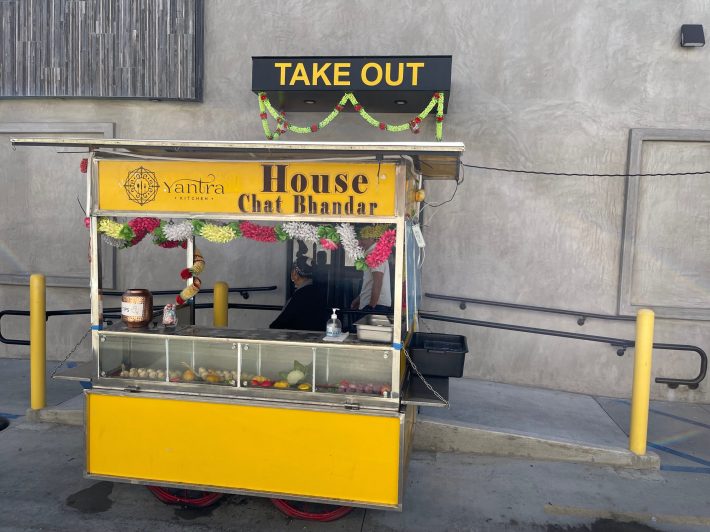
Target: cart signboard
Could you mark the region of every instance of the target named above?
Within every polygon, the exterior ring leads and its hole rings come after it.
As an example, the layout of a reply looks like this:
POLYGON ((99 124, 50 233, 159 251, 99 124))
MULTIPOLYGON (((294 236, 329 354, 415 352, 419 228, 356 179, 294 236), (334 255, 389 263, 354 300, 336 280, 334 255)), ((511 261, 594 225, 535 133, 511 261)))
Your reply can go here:
POLYGON ((395 215, 396 166, 392 163, 388 163, 288 162, 235 162, 139 160, 98 160, 98 206, 100 211, 125 211, 185 213, 196 212, 232 215, 296 215, 381 217, 395 215))

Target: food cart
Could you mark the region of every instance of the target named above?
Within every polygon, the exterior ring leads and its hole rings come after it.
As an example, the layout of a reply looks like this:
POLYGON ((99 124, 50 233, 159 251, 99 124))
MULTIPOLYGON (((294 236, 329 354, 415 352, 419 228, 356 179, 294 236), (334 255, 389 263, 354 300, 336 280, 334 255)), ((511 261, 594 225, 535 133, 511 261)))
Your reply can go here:
MULTIPOLYGON (((88 147, 87 197, 91 268, 91 388, 85 390, 86 478, 164 487, 241 494, 351 506, 401 510, 407 467, 418 405, 447 405, 448 378, 428 379, 431 389, 410 371, 406 350, 407 340, 417 328, 422 244, 416 233, 425 179, 457 179, 462 143, 390 143, 226 142, 70 139, 13 139, 14 144, 88 147), (393 258, 393 313, 374 338, 353 333, 338 342, 329 342, 322 331, 248 330, 199 326, 181 317, 176 326, 162 325, 159 312, 140 328, 126 320, 107 325, 102 312, 101 239, 103 235, 122 235, 109 225, 130 218, 143 220, 122 233, 127 242, 151 231, 155 241, 168 247, 164 222, 190 222, 192 229, 180 243, 185 246, 187 274, 183 295, 187 301, 198 290, 196 250, 203 235, 226 234, 277 243, 300 233, 293 227, 313 226, 326 247, 349 245, 350 228, 364 223, 388 228, 393 258)), ((368 257, 353 257, 358 268, 367 267, 368 257)), ((132 309, 130 298, 124 298, 124 311, 132 309)))

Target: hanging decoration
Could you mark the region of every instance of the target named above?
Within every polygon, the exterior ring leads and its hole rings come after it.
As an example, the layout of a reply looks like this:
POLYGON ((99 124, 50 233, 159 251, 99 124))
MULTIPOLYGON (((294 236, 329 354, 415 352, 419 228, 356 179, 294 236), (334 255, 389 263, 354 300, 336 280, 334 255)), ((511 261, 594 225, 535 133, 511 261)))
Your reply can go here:
POLYGON ((286 222, 281 225, 282 230, 287 234, 290 239, 300 240, 308 244, 312 244, 319 241, 318 228, 311 224, 303 222, 286 222))
POLYGON ((185 220, 178 223, 169 222, 169 223, 162 222, 161 226, 164 236, 167 240, 180 242, 185 241, 193 235, 193 228, 192 224, 189 220, 185 220))
POLYGON ((357 239, 354 228, 351 224, 345 222, 336 226, 336 230, 340 238, 340 242, 348 256, 357 261, 362 260, 365 254, 357 239))
POLYGON ((180 274, 182 279, 185 280, 198 275, 204 270, 205 262, 203 257, 199 249, 195 248, 193 255, 193 264, 191 267, 183 269, 180 274))
POLYGON ((195 248, 193 254, 193 263, 191 267, 183 269, 180 275, 183 280, 192 279, 189 285, 184 288, 176 298, 176 305, 181 306, 197 295, 201 287, 201 281, 197 275, 203 272, 205 265, 205 261, 199 249, 195 248))
POLYGON ((241 233, 239 227, 236 223, 232 223, 224 225, 219 225, 198 220, 192 222, 194 234, 202 237, 209 241, 217 243, 227 243, 241 236, 241 233))
POLYGON ((308 127, 298 126, 287 121, 285 113, 274 108, 265 92, 259 92, 258 97, 260 116, 265 136, 269 140, 276 140, 288 131, 299 134, 305 134, 314 133, 328 126, 344 109, 346 104, 351 103, 355 111, 370 125, 384 131, 395 132, 400 132, 409 130, 415 134, 419 133, 421 123, 432 111, 436 106, 436 122, 435 137, 437 141, 441 141, 443 137, 444 103, 444 92, 435 92, 427 106, 416 116, 409 121, 401 124, 390 124, 379 121, 370 115, 358 101, 353 93, 347 92, 329 114, 319 122, 313 123, 308 127), (268 121, 269 114, 276 122, 276 130, 272 131, 268 121))
POLYGON ((375 224, 373 225, 368 225, 364 227, 360 230, 359 234, 361 238, 374 239, 380 238, 391 226, 387 224, 375 224))
POLYGON ((365 257, 364 261, 369 268, 374 269, 388 260, 396 241, 396 233, 394 229, 389 229, 384 232, 375 245, 373 251, 365 257))
MULTIPOLYGON (((327 250, 335 250, 342 246, 347 256, 354 261, 356 269, 363 270, 376 267, 389 258, 396 239, 396 231, 386 224, 367 225, 360 233, 360 238, 372 238, 378 240, 371 253, 366 254, 359 242, 353 225, 346 222, 334 226, 329 224, 316 225, 304 222, 286 222, 275 226, 261 225, 248 221, 234 222, 219 224, 201 220, 184 221, 177 223, 162 221, 155 218, 134 218, 124 224, 102 216, 98 221, 97 228, 103 240, 117 248, 127 248, 135 245, 151 233, 154 244, 167 248, 179 247, 186 248, 187 240, 194 235, 214 243, 227 243, 241 237, 261 242, 279 242, 291 239, 300 240, 310 244, 317 243, 327 250)), ((192 267, 183 269, 180 276, 184 279, 198 275, 204 267, 204 260, 200 252, 196 248, 192 267)))

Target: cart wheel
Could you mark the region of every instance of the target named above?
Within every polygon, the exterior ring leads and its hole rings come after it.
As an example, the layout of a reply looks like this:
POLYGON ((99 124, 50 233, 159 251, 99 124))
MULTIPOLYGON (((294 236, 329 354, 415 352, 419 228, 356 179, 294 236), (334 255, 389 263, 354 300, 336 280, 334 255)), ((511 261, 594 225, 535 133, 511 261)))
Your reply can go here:
POLYGON ((220 493, 170 488, 164 488, 156 486, 145 486, 162 502, 168 504, 172 504, 200 508, 208 507, 214 504, 222 498, 224 494, 220 493))
POLYGON ((333 521, 341 518, 353 511, 353 507, 301 502, 297 501, 288 501, 281 499, 271 499, 272 503, 283 513, 288 516, 299 519, 306 520, 325 522, 333 521))

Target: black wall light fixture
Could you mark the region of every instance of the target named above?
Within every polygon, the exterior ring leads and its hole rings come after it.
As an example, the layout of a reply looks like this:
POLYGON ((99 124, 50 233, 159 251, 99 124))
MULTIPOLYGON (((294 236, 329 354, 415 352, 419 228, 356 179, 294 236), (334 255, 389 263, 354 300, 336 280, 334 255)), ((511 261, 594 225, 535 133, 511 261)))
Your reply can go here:
POLYGON ((680 43, 682 47, 701 47, 705 45, 705 40, 703 26, 698 24, 685 24, 681 26, 681 38, 680 43))

